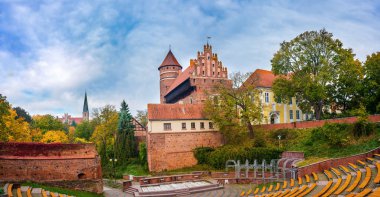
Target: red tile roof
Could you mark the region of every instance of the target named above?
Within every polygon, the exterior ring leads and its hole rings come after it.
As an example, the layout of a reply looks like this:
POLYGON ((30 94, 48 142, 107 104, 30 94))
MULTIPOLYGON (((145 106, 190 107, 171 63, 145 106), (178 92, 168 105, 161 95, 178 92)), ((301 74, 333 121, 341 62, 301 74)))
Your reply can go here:
POLYGON ((245 84, 247 83, 252 84, 252 83, 257 87, 268 87, 268 88, 272 87, 274 81, 276 77, 275 76, 271 71, 260 69, 256 69, 249 77, 244 83, 245 84))
POLYGON ((172 65, 180 66, 182 69, 182 67, 178 62, 174 55, 171 51, 170 49, 167 55, 160 66, 159 67, 159 68, 163 66, 169 66, 167 65, 174 66, 172 65))
POLYGON ((202 119, 206 119, 203 113, 203 104, 148 104, 148 119, 151 120, 183 120, 202 119))
POLYGON ((193 72, 195 67, 190 65, 189 67, 188 67, 180 74, 179 75, 172 84, 169 89, 166 93, 165 96, 167 95, 178 86, 189 78, 193 72))

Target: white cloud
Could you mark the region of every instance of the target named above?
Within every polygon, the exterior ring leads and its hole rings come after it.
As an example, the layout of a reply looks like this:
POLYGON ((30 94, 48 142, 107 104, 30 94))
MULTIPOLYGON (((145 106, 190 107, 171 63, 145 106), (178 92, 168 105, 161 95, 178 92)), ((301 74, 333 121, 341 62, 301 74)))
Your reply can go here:
POLYGON ((26 2, 3 2, 5 11, 1 12, 0 27, 0 41, 14 41, 6 39, 20 39, 10 47, 0 47, 0 77, 4 83, 0 83, 0 93, 5 94, 13 104, 23 106, 32 113, 51 113, 57 115, 68 112, 74 115, 80 115, 82 110, 84 89, 88 91, 90 108, 100 107, 109 104, 119 106, 122 99, 126 99, 132 111, 146 108, 146 104, 159 102, 159 79, 157 68, 165 56, 170 43, 174 53, 184 68, 188 66, 189 58, 195 58, 197 50, 202 50, 207 36, 212 36, 211 42, 220 59, 228 66, 230 72, 242 71, 248 72, 258 68, 270 69, 270 60, 282 41, 289 40, 306 30, 318 30, 325 27, 344 43, 344 46, 353 48, 359 59, 364 62, 366 55, 379 50, 380 46, 378 40, 380 36, 379 3, 371 1, 339 1, 317 2, 269 1, 258 2, 222 0, 218 1, 148 1, 114 1, 105 3, 100 1, 42 1, 37 4, 26 2))

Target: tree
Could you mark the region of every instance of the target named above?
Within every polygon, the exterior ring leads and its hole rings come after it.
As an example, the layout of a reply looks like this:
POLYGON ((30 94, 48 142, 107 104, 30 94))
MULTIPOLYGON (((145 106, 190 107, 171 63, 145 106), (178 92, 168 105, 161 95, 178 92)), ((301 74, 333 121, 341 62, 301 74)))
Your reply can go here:
POLYGON ((41 129, 43 133, 44 133, 50 130, 64 130, 64 126, 63 123, 56 118, 49 114, 45 114, 47 115, 36 115, 32 117, 33 119, 33 128, 37 128, 41 129))
POLYGON ((281 98, 282 100, 287 101, 292 97, 296 97, 302 111, 307 112, 314 112, 316 119, 320 119, 322 115, 322 111, 324 107, 328 106, 328 101, 334 100, 329 97, 329 86, 335 87, 334 80, 337 76, 340 76, 339 67, 353 62, 353 56, 351 49, 343 49, 342 42, 337 39, 332 39, 333 35, 324 29, 317 31, 308 31, 301 34, 289 42, 284 41, 281 45, 280 49, 275 53, 273 59, 271 60, 273 72, 277 77, 273 85, 273 90, 276 96, 281 98))
POLYGON ((117 132, 116 137, 115 151, 117 156, 117 158, 120 162, 122 165, 126 160, 128 158, 135 157, 137 154, 136 147, 136 143, 134 135, 134 126, 132 122, 133 117, 132 116, 129 111, 129 108, 125 101, 123 100, 121 104, 121 107, 119 115, 117 132))
POLYGON ((32 118, 27 111, 20 107, 16 107, 12 109, 15 110, 17 114, 17 117, 15 118, 23 118, 26 122, 30 123, 32 122, 32 118))
POLYGON ((83 138, 84 139, 89 140, 91 136, 95 129, 95 125, 91 122, 87 121, 84 121, 82 122, 76 126, 75 133, 75 137, 83 138))
POLYGON ((374 53, 369 56, 368 55, 366 61, 364 64, 365 75, 364 84, 364 93, 366 109, 371 113, 380 113, 380 52, 376 52, 378 53, 374 53))
POLYGON ((48 143, 67 143, 69 142, 68 137, 63 131, 57 131, 52 130, 45 132, 41 140, 41 142, 48 143))
POLYGON ((241 131, 248 134, 250 138, 254 138, 255 136, 253 125, 260 123, 262 119, 261 108, 261 104, 258 90, 255 88, 254 83, 244 83, 251 73, 244 74, 238 73, 233 73, 231 77, 233 84, 230 86, 223 84, 215 86, 216 95, 210 95, 209 99, 206 102, 204 111, 207 117, 214 122, 225 137, 228 143, 239 143, 238 137, 241 131))
POLYGON ((118 114, 116 111, 114 106, 110 105, 106 105, 105 107, 98 109, 94 110, 94 119, 97 125, 90 139, 90 140, 96 144, 99 153, 101 157, 102 165, 104 166, 109 164, 108 161, 109 158, 115 158, 114 151, 115 136, 117 132, 118 122, 118 114))
POLYGON ((20 142, 29 142, 32 140, 31 137, 29 124, 26 122, 21 118, 17 118, 16 119, 17 115, 16 111, 12 109, 10 104, 6 101, 6 97, 3 97, 0 93, 0 141, 3 142, 13 141, 20 142))
POLYGON ((147 115, 147 111, 146 109, 144 110, 137 110, 137 114, 135 118, 139 123, 145 127, 146 127, 148 122, 147 115))

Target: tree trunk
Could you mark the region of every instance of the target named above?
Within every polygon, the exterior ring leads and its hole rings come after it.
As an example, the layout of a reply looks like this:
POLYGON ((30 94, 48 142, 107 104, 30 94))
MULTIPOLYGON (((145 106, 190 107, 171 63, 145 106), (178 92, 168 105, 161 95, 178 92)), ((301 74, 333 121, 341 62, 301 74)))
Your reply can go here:
POLYGON ((251 139, 255 138, 254 137, 254 130, 253 126, 249 121, 247 124, 249 137, 251 139))
POLYGON ((314 111, 316 120, 320 120, 322 115, 322 110, 323 102, 321 101, 317 102, 319 103, 314 104, 314 111))

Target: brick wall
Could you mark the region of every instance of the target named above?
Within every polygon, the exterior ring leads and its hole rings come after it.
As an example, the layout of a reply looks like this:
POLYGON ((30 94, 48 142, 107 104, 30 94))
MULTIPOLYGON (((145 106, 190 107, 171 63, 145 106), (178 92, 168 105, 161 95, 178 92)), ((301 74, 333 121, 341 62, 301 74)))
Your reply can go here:
POLYGON ((322 172, 332 167, 336 167, 335 168, 339 167, 339 165, 347 166, 349 162, 350 163, 356 163, 357 160, 361 160, 363 161, 368 157, 373 157, 374 154, 379 154, 380 152, 380 147, 365 153, 350 156, 346 157, 331 159, 312 164, 302 167, 298 168, 298 176, 303 176, 307 174, 309 175, 313 172, 318 173, 318 172, 322 172))
MULTIPOLYGON (((261 125, 257 127, 259 127, 268 130, 284 129, 301 128, 309 128, 320 127, 324 125, 326 123, 352 123, 356 122, 358 118, 356 117, 349 117, 345 118, 331 119, 324 120, 306 121, 289 123, 273 124, 261 125)), ((370 115, 369 117, 369 121, 372 122, 380 122, 380 115, 378 114, 376 115, 370 115)))
POLYGON ((193 155, 193 149, 197 147, 214 147, 222 145, 222 137, 220 133, 215 131, 208 132, 184 132, 152 133, 148 133, 147 137, 148 155, 148 163, 150 171, 158 171, 176 169, 195 165, 197 161, 193 155))
POLYGON ((2 182, 15 182, 30 181, 44 183, 49 183, 58 186, 68 187, 71 189, 75 189, 89 191, 98 193, 102 193, 102 173, 101 169, 100 158, 97 153, 94 144, 53 144, 31 143, 0 143, 0 178, 2 182))

